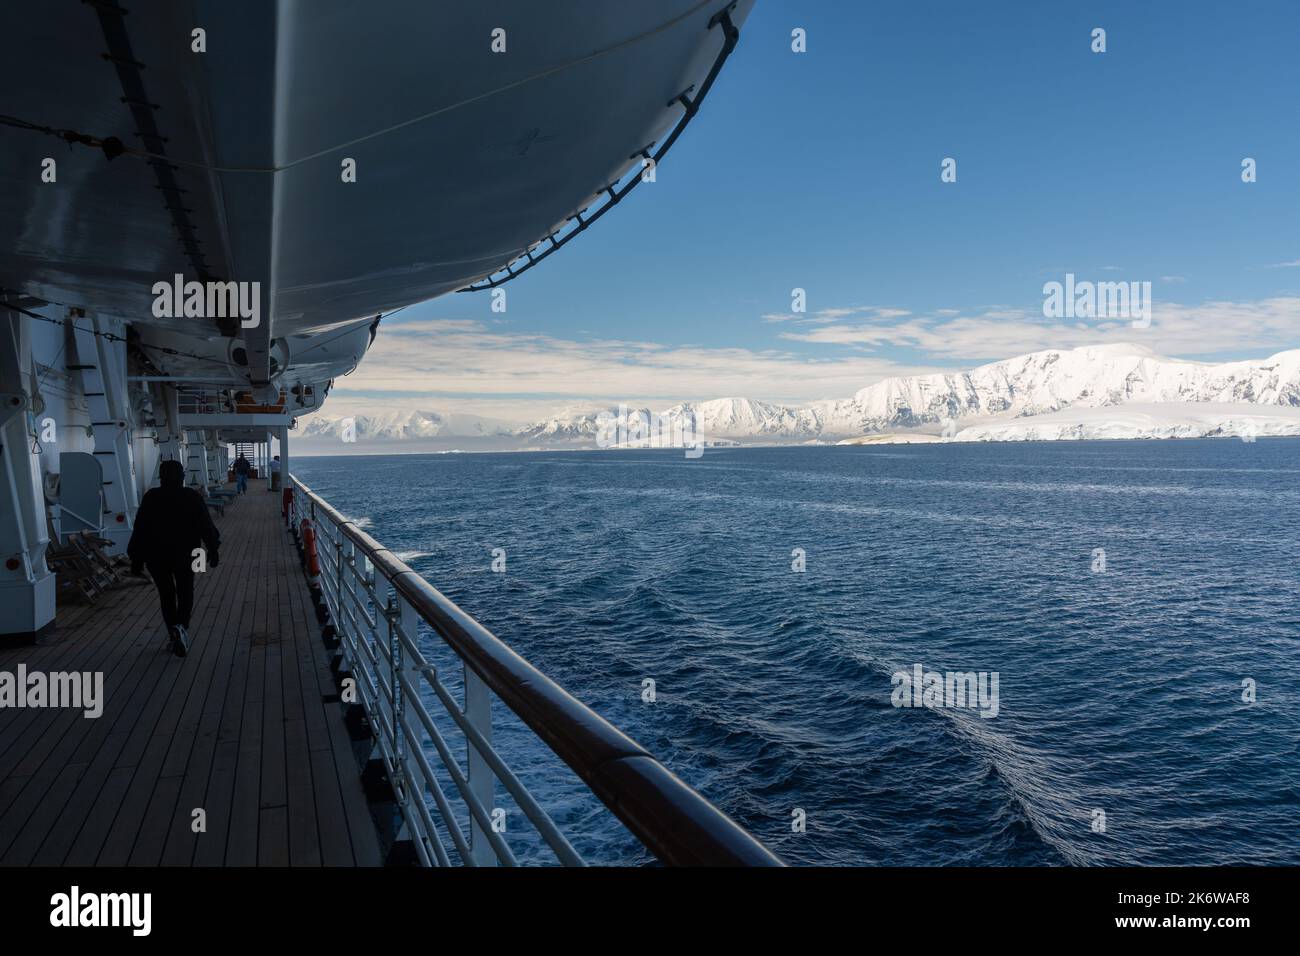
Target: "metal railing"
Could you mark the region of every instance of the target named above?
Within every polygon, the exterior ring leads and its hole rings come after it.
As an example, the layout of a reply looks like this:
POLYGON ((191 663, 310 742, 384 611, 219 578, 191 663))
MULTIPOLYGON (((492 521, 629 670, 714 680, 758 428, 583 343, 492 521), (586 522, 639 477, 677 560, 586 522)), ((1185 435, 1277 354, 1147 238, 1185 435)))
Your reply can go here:
POLYGON ((177 391, 177 405, 179 413, 188 414, 218 414, 233 413, 235 408, 227 388, 216 386, 178 386, 177 391))
POLYGON ((369 535, 291 475, 287 517, 291 530, 302 539, 306 520, 314 538, 319 572, 316 579, 345 668, 352 679, 415 852, 424 865, 516 865, 516 853, 493 825, 495 786, 499 781, 561 865, 586 865, 578 852, 493 746, 492 697, 499 699, 599 799, 658 860, 671 865, 782 865, 765 847, 656 760, 652 755, 531 665, 369 535), (461 673, 444 679, 419 646, 422 622, 454 653, 461 673), (450 741, 442 731, 449 717, 456 736, 450 741), (454 677, 460 677, 463 703, 454 696, 454 677), (426 700, 437 703, 438 721, 426 700), (465 753, 464 770, 455 753, 465 753))

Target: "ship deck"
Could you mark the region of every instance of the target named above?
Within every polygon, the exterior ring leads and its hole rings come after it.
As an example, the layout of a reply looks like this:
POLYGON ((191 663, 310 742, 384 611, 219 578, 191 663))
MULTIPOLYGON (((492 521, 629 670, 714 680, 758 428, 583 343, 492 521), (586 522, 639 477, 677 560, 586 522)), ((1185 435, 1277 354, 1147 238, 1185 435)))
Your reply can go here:
POLYGON ((222 537, 220 565, 197 578, 190 656, 181 660, 167 651, 153 586, 129 585, 104 594, 93 606, 71 603, 60 607, 54 627, 36 646, 0 648, 0 670, 103 672, 104 713, 92 719, 73 709, 0 710, 0 865, 348 866, 381 864, 380 848, 305 580, 280 516, 279 498, 255 484, 216 521, 222 537), (191 831, 196 808, 206 812, 206 833, 191 831))

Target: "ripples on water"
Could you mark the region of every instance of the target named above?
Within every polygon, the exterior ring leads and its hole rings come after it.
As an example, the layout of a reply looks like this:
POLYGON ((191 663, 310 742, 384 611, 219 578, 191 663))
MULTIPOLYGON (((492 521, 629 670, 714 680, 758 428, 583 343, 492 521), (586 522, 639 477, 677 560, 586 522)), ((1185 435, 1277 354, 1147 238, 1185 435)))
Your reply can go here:
MULTIPOLYGON (((1300 864, 1300 690, 1295 679, 1300 655, 1300 440, 915 445, 906 451, 845 447, 710 450, 698 461, 667 451, 300 459, 297 474, 345 513, 367 519, 370 532, 555 680, 634 737, 792 864, 1300 864), (989 720, 970 710, 894 709, 890 674, 916 663, 933 670, 1000 672, 1000 714, 989 720), (490 574, 491 550, 506 548, 507 574, 490 574), (806 810, 808 832, 791 833, 791 811, 806 810), (658 701, 641 703, 642 679, 656 681, 658 701), (1242 702, 1242 679, 1257 681, 1258 702, 1242 702), (806 550, 807 572, 790 571, 794 548, 806 550), (1107 572, 1090 571, 1095 548, 1106 549, 1107 572), (1091 830, 1095 809, 1106 811, 1106 833, 1091 830)), ((590 862, 643 863, 646 853, 497 703, 494 713, 502 753, 590 862)), ((512 843, 525 860, 547 860, 518 810, 506 802, 512 843)))

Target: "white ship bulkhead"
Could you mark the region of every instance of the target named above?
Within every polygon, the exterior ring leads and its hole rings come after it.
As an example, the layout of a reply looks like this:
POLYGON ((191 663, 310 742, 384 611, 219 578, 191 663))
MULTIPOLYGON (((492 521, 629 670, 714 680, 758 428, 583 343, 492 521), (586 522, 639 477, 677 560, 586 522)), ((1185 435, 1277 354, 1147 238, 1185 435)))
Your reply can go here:
POLYGON ((6 82, 0 92, 0 440, 0 635, 38 635, 55 618, 55 581, 44 560, 51 531, 97 530, 117 553, 126 546, 139 500, 167 457, 186 461, 189 483, 202 488, 224 480, 230 442, 277 443, 288 473, 288 435, 295 417, 320 408, 334 379, 354 369, 380 329, 381 314, 472 285, 542 251, 641 171, 652 150, 690 117, 733 45, 753 0, 658 0, 653 5, 580 0, 543 4, 522 0, 486 4, 401 0, 363 5, 339 0, 103 0, 79 5, 28 0, 0 8, 0 35, 7 36, 6 82), (256 320, 218 309, 159 309, 156 285, 239 282, 256 296, 256 320))

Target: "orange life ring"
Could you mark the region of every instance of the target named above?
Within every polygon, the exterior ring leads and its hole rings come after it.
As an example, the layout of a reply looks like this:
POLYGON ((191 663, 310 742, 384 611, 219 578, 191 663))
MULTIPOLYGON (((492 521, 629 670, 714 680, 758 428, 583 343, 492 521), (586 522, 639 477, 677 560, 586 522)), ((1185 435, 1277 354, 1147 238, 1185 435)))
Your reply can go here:
POLYGON ((309 576, 314 578, 319 576, 319 566, 314 529, 309 519, 303 519, 301 523, 301 536, 305 561, 309 576))

